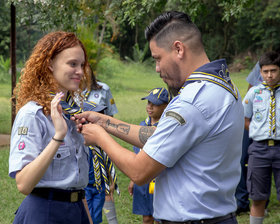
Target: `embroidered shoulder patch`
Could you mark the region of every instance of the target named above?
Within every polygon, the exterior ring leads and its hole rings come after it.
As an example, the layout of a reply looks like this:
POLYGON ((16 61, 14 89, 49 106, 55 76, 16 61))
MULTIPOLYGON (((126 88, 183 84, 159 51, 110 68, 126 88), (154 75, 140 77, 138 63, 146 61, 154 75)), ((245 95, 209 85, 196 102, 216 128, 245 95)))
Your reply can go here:
POLYGON ((110 100, 111 105, 115 104, 115 102, 113 98, 111 99, 110 100))
POLYGON ((166 113, 166 117, 172 117, 176 119, 181 125, 184 125, 186 122, 184 118, 179 114, 173 111, 167 111, 166 113))
POLYGON ((18 135, 27 135, 28 131, 28 127, 19 127, 18 130, 18 135))

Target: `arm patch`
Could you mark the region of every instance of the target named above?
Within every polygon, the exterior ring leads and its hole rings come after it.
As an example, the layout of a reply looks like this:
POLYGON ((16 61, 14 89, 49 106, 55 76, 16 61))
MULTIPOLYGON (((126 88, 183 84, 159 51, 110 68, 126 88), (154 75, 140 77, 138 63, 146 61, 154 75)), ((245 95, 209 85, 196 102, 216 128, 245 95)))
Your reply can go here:
POLYGON ((18 135, 27 135, 28 133, 28 127, 19 127, 18 130, 18 135))
POLYGON ((167 111, 166 113, 166 117, 173 117, 174 118, 182 125, 186 124, 186 122, 184 118, 179 114, 173 111, 167 111))

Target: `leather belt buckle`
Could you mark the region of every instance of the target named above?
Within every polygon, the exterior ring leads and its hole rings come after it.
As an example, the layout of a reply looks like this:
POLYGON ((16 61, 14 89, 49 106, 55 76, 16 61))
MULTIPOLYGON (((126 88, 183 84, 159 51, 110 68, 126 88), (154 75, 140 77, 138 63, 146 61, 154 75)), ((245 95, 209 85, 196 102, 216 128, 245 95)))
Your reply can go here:
POLYGON ((71 192, 70 199, 71 202, 77 202, 78 200, 78 192, 71 192))
POLYGON ((275 144, 274 140, 270 139, 268 141, 268 146, 274 146, 275 144))

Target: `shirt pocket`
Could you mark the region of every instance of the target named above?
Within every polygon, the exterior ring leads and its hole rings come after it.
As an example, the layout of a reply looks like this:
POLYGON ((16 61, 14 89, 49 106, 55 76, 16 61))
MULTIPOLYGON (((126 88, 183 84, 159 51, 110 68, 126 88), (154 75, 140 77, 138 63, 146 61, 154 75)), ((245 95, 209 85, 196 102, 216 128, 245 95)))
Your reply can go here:
POLYGON ((259 106, 255 106, 253 109, 253 118, 255 122, 261 122, 265 121, 265 120, 268 116, 268 111, 270 110, 268 110, 262 105, 257 105, 259 106))
POLYGON ((45 175, 44 174, 44 179, 47 181, 62 180, 66 178, 69 174, 71 165, 70 149, 69 146, 61 146, 56 153, 51 164, 50 165, 45 175))

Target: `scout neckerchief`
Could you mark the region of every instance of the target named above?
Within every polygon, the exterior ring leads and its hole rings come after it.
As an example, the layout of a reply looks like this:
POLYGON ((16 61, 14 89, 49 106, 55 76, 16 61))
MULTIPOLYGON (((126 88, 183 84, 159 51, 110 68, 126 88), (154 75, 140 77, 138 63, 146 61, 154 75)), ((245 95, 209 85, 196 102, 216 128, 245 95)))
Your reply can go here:
MULTIPOLYGON (((96 146, 89 146, 90 149, 95 151, 94 155, 93 156, 93 164, 95 181, 97 190, 100 191, 102 190, 101 179, 100 170, 102 171, 102 175, 104 178, 105 176, 104 181, 108 180, 106 171, 104 167, 105 167, 103 158, 102 153, 102 149, 96 146)), ((75 102, 73 98, 69 92, 67 94, 66 100, 61 100, 60 104, 65 113, 63 115, 68 119, 75 114, 78 114, 83 112, 83 111, 75 102)), ((90 108, 91 107, 96 107, 96 104, 92 102, 88 101, 84 101, 84 105, 85 105, 90 108)), ((53 96, 55 95, 52 91, 51 94, 53 96)), ((105 182, 105 186, 107 187, 106 184, 105 182)))
MULTIPOLYGON (((120 194, 120 192, 117 183, 117 177, 115 169, 113 164, 111 160, 106 153, 101 148, 101 153, 99 158, 102 159, 103 164, 101 164, 102 175, 104 180, 105 186, 105 190, 106 194, 108 194, 110 193, 110 189, 109 182, 110 184, 109 175, 106 174, 109 173, 115 186, 115 188, 118 194, 120 194), (101 156, 102 153, 103 156, 101 156)), ((87 100, 89 95, 90 93, 90 91, 86 91, 85 90, 84 95, 85 100, 87 100)), ((87 102, 89 101, 85 101, 87 102)))
MULTIPOLYGON (((152 194, 154 193, 155 177, 149 184, 149 193, 152 194)), ((145 124, 148 126, 155 126, 155 128, 158 124, 158 121, 156 122, 152 125, 151 122, 151 118, 149 117, 147 117, 145 121, 145 124)))
POLYGON ((276 103, 275 96, 275 92, 280 86, 279 84, 272 87, 268 86, 266 82, 262 82, 262 83, 265 87, 267 89, 270 91, 270 102, 269 119, 269 135, 270 137, 274 137, 276 133, 276 120, 275 111, 276 103))
POLYGON ((181 93, 182 89, 183 89, 189 84, 193 82, 202 81, 206 81, 211 82, 220 86, 225 89, 233 95, 236 100, 238 99, 238 94, 237 90, 234 85, 229 76, 229 73, 226 65, 225 60, 221 59, 207 64, 201 67, 197 70, 192 73, 186 80, 183 86, 179 92, 179 94, 181 93))

